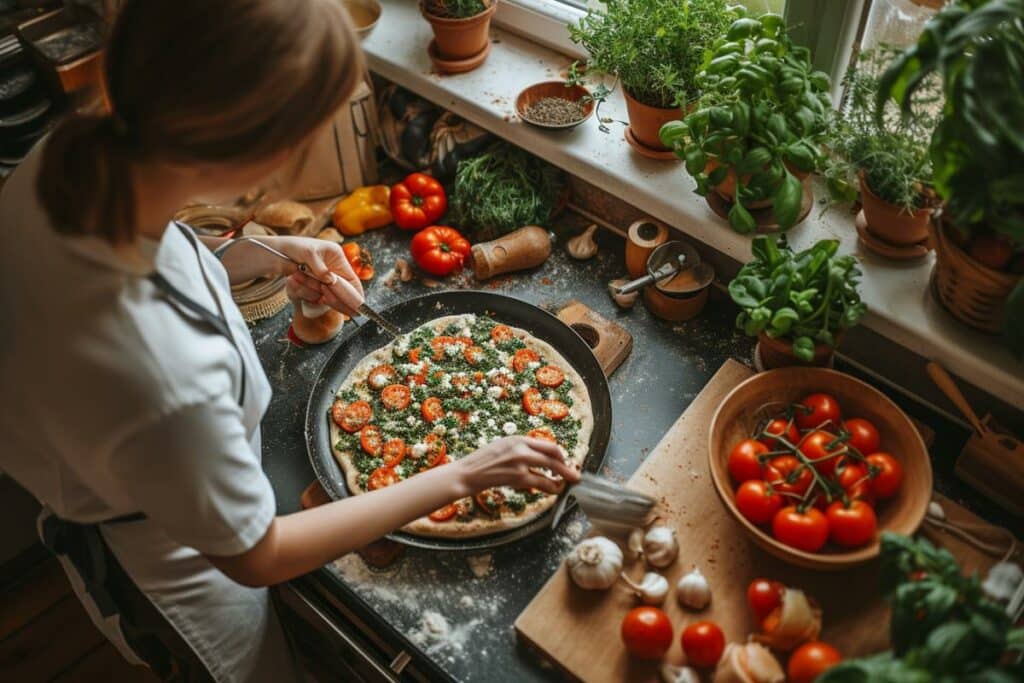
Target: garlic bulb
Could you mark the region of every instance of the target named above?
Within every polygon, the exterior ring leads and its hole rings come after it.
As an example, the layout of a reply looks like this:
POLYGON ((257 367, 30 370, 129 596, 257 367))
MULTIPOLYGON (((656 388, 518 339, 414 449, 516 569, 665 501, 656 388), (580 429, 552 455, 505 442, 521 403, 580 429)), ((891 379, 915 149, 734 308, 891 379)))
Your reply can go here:
POLYGON ((598 247, 593 237, 598 227, 596 224, 592 224, 584 232, 568 240, 566 248, 570 256, 578 260, 586 260, 591 258, 596 255, 598 251, 598 247))
POLYGON ((627 584, 645 605, 661 605, 664 601, 669 591, 669 582, 662 576, 654 572, 647 572, 639 583, 634 583, 624 572, 621 576, 623 582, 627 584))
POLYGON ((606 590, 614 584, 622 571, 623 563, 623 555, 617 544, 605 537, 593 537, 584 540, 571 551, 566 561, 571 578, 580 587, 587 590, 606 590))
POLYGON ((640 294, 640 290, 625 294, 620 294, 619 289, 630 281, 626 279, 614 279, 608 283, 608 290, 610 295, 617 306, 624 309, 632 308, 635 304, 640 294))
MULTIPOLYGON (((775 610, 779 612, 777 620, 772 620, 771 628, 753 636, 754 640, 777 650, 788 651, 807 641, 817 639, 821 626, 822 610, 810 601, 804 592, 797 589, 787 588, 783 594, 781 607, 775 610)), ((766 624, 770 621, 766 619, 766 624)))
POLYGON ((1024 580, 1024 572, 1019 565, 1013 562, 1004 560, 994 565, 989 571, 981 586, 987 595, 996 601, 1009 601, 1017 591, 1024 580))
POLYGON ((929 502, 926 513, 927 517, 939 520, 945 520, 946 516, 943 507, 935 500, 929 502))
POLYGON ((676 532, 673 528, 661 525, 656 525, 649 528, 644 535, 642 549, 648 563, 652 566, 658 568, 664 568, 672 564, 677 557, 679 548, 676 532))
POLYGON ((660 673, 663 683, 700 683, 700 679, 698 673, 692 668, 685 666, 677 666, 665 663, 660 670, 660 673))
POLYGON ((696 568, 682 577, 677 584, 677 599, 684 606, 696 610, 702 610, 710 603, 712 595, 709 583, 700 570, 696 568))
POLYGON ((768 649, 753 642, 744 644, 732 643, 728 644, 718 664, 712 679, 713 683, 783 683, 786 679, 784 671, 778 661, 768 649))

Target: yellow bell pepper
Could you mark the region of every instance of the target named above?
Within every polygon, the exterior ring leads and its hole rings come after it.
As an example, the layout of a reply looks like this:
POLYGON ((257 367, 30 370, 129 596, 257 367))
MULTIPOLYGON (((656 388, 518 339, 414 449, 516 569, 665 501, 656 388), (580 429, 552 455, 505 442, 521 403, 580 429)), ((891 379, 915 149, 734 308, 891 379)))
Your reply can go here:
POLYGON ((368 230, 382 227, 392 222, 392 215, 389 208, 390 192, 390 187, 386 185, 375 185, 357 188, 351 194, 336 205, 333 215, 333 224, 344 236, 357 236, 368 230))

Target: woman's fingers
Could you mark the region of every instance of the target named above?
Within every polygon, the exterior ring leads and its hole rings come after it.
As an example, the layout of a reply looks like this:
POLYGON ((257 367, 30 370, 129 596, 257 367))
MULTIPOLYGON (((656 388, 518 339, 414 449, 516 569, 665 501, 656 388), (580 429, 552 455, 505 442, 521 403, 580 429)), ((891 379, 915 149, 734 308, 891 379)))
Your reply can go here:
POLYGON ((318 286, 315 288, 306 282, 307 278, 300 273, 296 273, 288 277, 286 284, 287 293, 290 299, 304 300, 313 303, 317 303, 321 299, 322 294, 318 286))
POLYGON ((579 472, 573 467, 565 462, 563 454, 559 446, 541 440, 540 442, 554 447, 554 452, 546 448, 544 453, 532 445, 539 440, 524 439, 523 444, 529 451, 522 453, 516 453, 517 459, 531 467, 549 469, 555 474, 571 482, 579 480, 579 472))
POLYGON ((356 315, 357 310, 364 300, 362 293, 351 285, 348 281, 331 273, 331 279, 330 284, 325 286, 324 298, 326 303, 340 309, 350 316, 356 315))
POLYGON ((559 494, 564 488, 564 482, 557 481, 543 475, 530 472, 522 476, 518 488, 531 488, 538 489, 549 494, 559 494))

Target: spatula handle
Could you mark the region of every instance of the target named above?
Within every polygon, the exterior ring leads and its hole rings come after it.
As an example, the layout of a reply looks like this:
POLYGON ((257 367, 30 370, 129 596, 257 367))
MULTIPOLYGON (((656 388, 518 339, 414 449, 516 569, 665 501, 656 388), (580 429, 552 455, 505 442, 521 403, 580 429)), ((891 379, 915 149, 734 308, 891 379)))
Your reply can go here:
POLYGON ((926 367, 927 372, 933 381, 943 394, 952 401, 968 420, 978 434, 982 435, 988 431, 959 389, 952 378, 943 367, 934 362, 929 362, 926 367))

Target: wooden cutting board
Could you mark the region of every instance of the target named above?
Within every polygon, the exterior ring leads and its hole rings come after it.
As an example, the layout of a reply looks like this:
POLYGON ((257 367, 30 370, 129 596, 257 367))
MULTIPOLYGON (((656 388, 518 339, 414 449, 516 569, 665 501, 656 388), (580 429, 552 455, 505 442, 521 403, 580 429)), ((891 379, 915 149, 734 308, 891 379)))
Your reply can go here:
MULTIPOLYGON (((888 611, 878 592, 877 562, 843 573, 820 573, 791 566, 758 549, 722 505, 715 492, 707 463, 708 425, 717 406, 731 389, 752 375, 752 370, 730 359, 718 371, 631 478, 628 486, 658 498, 664 519, 679 531, 680 557, 665 573, 673 589, 664 607, 677 631, 667 662, 683 663, 679 632, 691 622, 709 618, 722 627, 729 641, 745 641, 754 626, 745 603, 745 587, 757 576, 775 579, 806 591, 821 603, 825 615, 821 638, 837 647, 845 656, 858 656, 888 648, 888 611), (680 576, 697 566, 712 584, 712 605, 700 613, 683 610, 676 601, 674 587, 680 576)), ((629 659, 620 641, 619 628, 623 615, 637 603, 621 583, 607 592, 586 592, 573 585, 563 564, 514 623, 521 641, 569 677, 589 683, 658 681, 658 665, 629 659)), ((968 571, 985 571, 995 560, 946 535, 929 535, 952 550, 968 571)), ((975 516, 950 501, 941 500, 951 520, 980 522, 975 516)), ((625 567, 632 578, 639 578, 646 569, 638 562, 625 567)))

